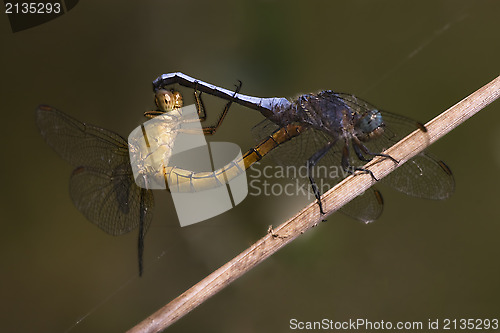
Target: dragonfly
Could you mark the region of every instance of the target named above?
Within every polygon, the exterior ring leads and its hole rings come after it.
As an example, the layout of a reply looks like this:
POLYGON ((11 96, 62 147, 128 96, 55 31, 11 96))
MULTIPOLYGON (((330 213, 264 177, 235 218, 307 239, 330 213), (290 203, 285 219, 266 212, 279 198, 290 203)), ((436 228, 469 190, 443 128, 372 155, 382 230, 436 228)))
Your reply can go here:
MULTIPOLYGON (((152 82, 155 92, 175 84, 197 90, 197 98, 201 101, 201 94, 205 93, 260 112, 266 119, 252 130, 259 141, 279 131, 296 133, 285 140, 274 142, 275 147, 267 151, 280 166, 307 167, 307 176, 304 180, 309 182, 319 205, 320 212, 324 214, 321 196, 325 184, 330 188, 334 186, 349 174, 368 173, 373 179, 378 180, 371 171, 363 168, 364 164, 377 156, 390 159, 395 163, 399 161, 383 152, 413 131, 418 130, 425 134, 427 130, 423 124, 412 119, 382 110, 354 95, 326 90, 317 93, 305 94, 293 99, 280 97, 264 98, 244 95, 239 93, 239 89, 232 91, 194 78, 179 72, 161 75, 152 82), (338 166, 345 173, 320 172, 338 166)), ((448 198, 454 191, 455 184, 453 174, 448 166, 425 150, 384 178, 381 182, 408 195, 421 198, 442 200, 448 198)), ((364 223, 374 222, 383 212, 383 196, 376 188, 372 187, 369 191, 342 207, 340 211, 364 223)), ((217 124, 210 129, 210 134, 215 133, 230 109, 226 108, 221 115, 217 124)))
MULTIPOLYGON (((51 106, 41 104, 36 111, 36 123, 44 140, 53 150, 74 167, 70 177, 70 196, 77 209, 90 221, 109 234, 115 236, 124 234, 138 228, 138 254, 139 276, 143 273, 144 238, 153 218, 154 199, 152 190, 137 185, 143 183, 134 177, 130 157, 130 149, 137 148, 120 135, 112 131, 80 121, 51 106)), ((222 168, 209 172, 195 172, 172 166, 166 166, 161 169, 161 174, 170 191, 181 192, 192 192, 221 186, 239 175, 247 168, 258 161, 270 151, 280 144, 300 134, 300 126, 286 126, 275 131, 240 157, 232 161, 222 168)), ((163 124, 162 130, 167 126, 171 130, 177 128, 175 112, 183 107, 183 98, 180 92, 173 89, 155 89, 155 102, 157 109, 143 113, 147 120, 168 114, 173 124, 163 124)), ((207 118, 200 91, 194 90, 195 103, 199 120, 203 123, 207 118)), ((233 102, 229 101, 225 106, 220 118, 215 125, 201 128, 206 135, 214 134, 233 102)), ((159 140, 163 140, 163 146, 172 146, 174 138, 159 133, 159 140)), ((150 171, 138 177, 147 177, 153 175, 150 171)))
MULTIPOLYGON (((169 190, 183 192, 196 191, 223 185, 269 154, 283 165, 307 166, 311 169, 325 165, 340 165, 347 170, 364 172, 346 146, 350 141, 358 161, 366 162, 373 156, 391 157, 382 153, 383 149, 395 142, 414 129, 426 130, 419 122, 383 111, 351 95, 328 91, 300 96, 295 101, 284 98, 259 98, 240 94, 241 82, 233 92, 179 73, 163 74, 152 82, 157 110, 144 112, 145 117, 149 119, 173 112, 183 106, 183 99, 180 92, 168 87, 176 84, 193 89, 196 108, 200 121, 206 121, 207 116, 202 97, 205 93, 228 101, 214 126, 203 127, 203 133, 207 135, 215 134, 225 118, 233 102, 261 112, 267 119, 254 128, 259 143, 247 151, 242 157, 213 172, 195 172, 172 166, 164 167, 161 171, 169 190), (351 121, 345 125, 340 121, 346 118, 351 121), (341 143, 345 143, 342 148, 336 147, 341 143)), ((129 153, 130 146, 124 138, 115 132, 81 122, 51 106, 41 105, 36 112, 36 122, 44 139, 58 154, 75 167, 70 177, 70 196, 75 206, 86 218, 111 235, 122 235, 139 227, 138 244, 139 275, 143 270, 144 239, 153 216, 154 200, 151 189, 139 187, 133 175, 129 153)), ((384 179, 396 189, 414 196, 435 199, 445 199, 453 192, 454 184, 453 175, 445 163, 425 152, 397 169, 406 176, 393 176, 394 172, 384 179)), ((342 208, 342 212, 365 223, 372 222, 380 216, 383 206, 382 194, 374 188, 371 193, 361 196, 342 208)), ((332 185, 341 180, 340 176, 322 176, 314 178, 312 171, 308 177, 323 212, 317 180, 323 180, 332 185)))

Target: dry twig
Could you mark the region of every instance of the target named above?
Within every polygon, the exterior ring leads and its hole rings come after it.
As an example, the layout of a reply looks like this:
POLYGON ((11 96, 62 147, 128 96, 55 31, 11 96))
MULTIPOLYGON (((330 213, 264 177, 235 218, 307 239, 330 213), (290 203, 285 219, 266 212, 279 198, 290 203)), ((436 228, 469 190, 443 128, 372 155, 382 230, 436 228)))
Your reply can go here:
MULTIPOLYGON (((129 333, 146 332, 158 332, 166 328, 248 271, 323 219, 317 205, 314 201, 302 210, 298 214, 269 233, 243 252, 150 316, 129 331, 129 333)), ((422 151, 430 145, 499 97, 500 93, 500 76, 495 79, 441 114, 426 124, 427 134, 418 129, 406 137, 385 152, 399 161, 397 165, 388 159, 375 158, 364 167, 370 170, 380 179, 384 177, 408 160, 422 151)), ((323 195, 322 200, 327 216, 331 214, 373 185, 375 181, 367 173, 348 177, 336 186, 323 195)))

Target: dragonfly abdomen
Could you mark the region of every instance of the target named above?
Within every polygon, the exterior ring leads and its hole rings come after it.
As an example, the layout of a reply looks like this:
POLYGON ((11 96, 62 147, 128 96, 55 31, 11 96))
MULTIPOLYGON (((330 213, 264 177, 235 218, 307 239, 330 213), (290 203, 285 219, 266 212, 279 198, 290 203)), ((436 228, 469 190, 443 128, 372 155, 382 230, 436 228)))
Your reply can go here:
POLYGON ((211 172, 195 172, 176 167, 164 167, 164 179, 170 192, 196 192, 218 187, 224 185, 241 174, 252 165, 260 160, 275 148, 297 136, 305 129, 303 125, 295 124, 290 124, 286 126, 278 129, 257 145, 246 152, 243 156, 232 161, 221 168, 211 172))

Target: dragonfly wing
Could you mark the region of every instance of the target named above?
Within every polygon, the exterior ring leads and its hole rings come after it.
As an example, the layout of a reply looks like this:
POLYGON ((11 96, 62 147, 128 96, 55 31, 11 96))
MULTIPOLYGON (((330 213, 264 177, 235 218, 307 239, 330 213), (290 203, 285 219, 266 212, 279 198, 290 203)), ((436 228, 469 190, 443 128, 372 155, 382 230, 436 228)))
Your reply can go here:
POLYGON ((130 164, 127 142, 118 134, 95 126, 83 123, 49 106, 40 106, 36 113, 36 122, 45 141, 62 157, 76 167, 70 178, 70 195, 77 209, 89 220, 111 235, 120 235, 135 229, 142 222, 144 234, 152 219, 152 210, 154 203, 152 191, 146 189, 141 196, 141 188, 135 184, 130 164))
MULTIPOLYGON (((307 188, 311 191, 310 183, 308 178, 307 161, 312 155, 323 147, 327 143, 333 139, 323 132, 309 128, 298 136, 280 145, 270 152, 271 157, 276 163, 284 168, 293 167, 297 169, 294 174, 287 175, 287 178, 295 178, 292 176, 299 175, 300 182, 307 184, 307 188)), ((316 183, 321 193, 324 193, 333 187, 343 179, 349 175, 341 168, 341 159, 340 142, 330 150, 323 158, 319 160, 313 171, 313 175, 316 183)), ((382 198, 379 192, 373 189, 369 189, 365 194, 355 199, 341 208, 340 211, 345 214, 364 223, 368 223, 377 219, 381 214, 383 210, 383 205, 382 198)), ((265 120, 256 126, 252 131, 258 140, 263 140, 280 127, 268 120, 265 120)))
POLYGON ((275 131, 279 129, 279 126, 271 121, 267 119, 265 119, 253 127, 251 130, 252 135, 253 135, 257 142, 259 142, 265 139, 269 136, 275 131))
MULTIPOLYGON (((293 166, 299 168, 305 168, 307 160, 317 151, 321 149, 325 144, 331 140, 329 136, 320 131, 310 128, 306 128, 300 135, 290 140, 280 144, 277 148, 273 149, 269 154, 276 164, 284 167, 289 166, 293 166)), ((279 126, 267 119, 258 124, 252 129, 252 133, 258 142, 259 142, 267 138, 280 128, 279 126)))
POLYGON ((62 158, 66 160, 72 165, 76 167, 85 165, 110 170, 129 160, 128 145, 126 140, 116 133, 88 124, 83 123, 52 107, 41 105, 36 112, 36 122, 44 139, 62 158))
POLYGON ((378 219, 381 215, 383 211, 383 201, 381 193, 377 190, 372 187, 361 195, 357 197, 347 204, 343 206, 340 210, 344 214, 361 222, 365 223, 369 223, 373 222, 378 219))
MULTIPOLYGON (((336 185, 350 174, 343 170, 341 163, 342 154, 341 149, 341 144, 338 143, 321 159, 313 170, 313 174, 316 184, 322 193, 324 193, 336 185)), ((350 202, 343 206, 339 211, 348 216, 364 223, 369 223, 378 219, 383 211, 383 200, 380 192, 373 187, 368 189, 365 193, 355 198, 350 202)))
POLYGON ((432 199, 447 199, 454 192, 455 184, 453 175, 447 165, 443 162, 439 160, 429 153, 424 151, 401 166, 396 170, 380 181, 384 184, 386 184, 399 191, 408 195, 421 198, 432 199))
POLYGON ((154 205, 153 195, 151 190, 147 190, 143 196, 141 193, 142 189, 136 185, 128 170, 124 173, 116 172, 104 172, 101 170, 86 166, 76 168, 71 175, 70 184, 70 195, 74 204, 80 212, 82 212, 87 219, 109 234, 114 235, 120 235, 128 232, 138 227, 143 218, 144 234, 150 224, 152 219, 152 209, 154 205))
POLYGON ((415 130, 419 129, 421 130, 426 128, 417 121, 407 117, 395 114, 379 109, 375 106, 353 95, 342 93, 335 93, 335 95, 343 101, 345 105, 349 107, 354 113, 363 114, 372 110, 379 110, 382 116, 383 121, 385 125, 383 135, 377 138, 368 141, 363 143, 374 153, 379 153, 393 145, 415 130))
MULTIPOLYGON (((382 182, 405 194, 420 198, 435 199, 447 199, 454 191, 455 184, 453 176, 446 164, 424 151, 401 166, 382 180, 382 182)), ((391 113, 386 111, 380 111, 385 124, 383 136, 364 142, 365 146, 373 153, 381 153, 412 132, 418 129, 425 133, 425 127, 418 122, 410 118, 391 113)), ((346 104, 357 112, 363 113, 370 110, 376 109, 376 107, 354 96, 345 94, 339 94, 346 104)), ((357 165, 365 164, 355 158, 352 164, 357 165)))

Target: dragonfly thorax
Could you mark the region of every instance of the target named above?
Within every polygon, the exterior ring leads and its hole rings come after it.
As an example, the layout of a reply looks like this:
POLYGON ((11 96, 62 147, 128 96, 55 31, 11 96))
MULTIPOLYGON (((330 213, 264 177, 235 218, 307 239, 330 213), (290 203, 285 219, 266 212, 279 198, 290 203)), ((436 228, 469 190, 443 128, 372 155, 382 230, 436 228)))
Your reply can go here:
POLYGON ((384 133, 384 129, 385 125, 381 114, 379 110, 373 109, 363 114, 357 121, 355 125, 357 138, 362 141, 367 141, 378 137, 384 133))
POLYGON ((183 102, 182 95, 177 91, 172 90, 172 91, 167 90, 163 89, 158 89, 155 94, 155 103, 160 111, 169 112, 173 110, 181 108, 183 106, 183 102))

